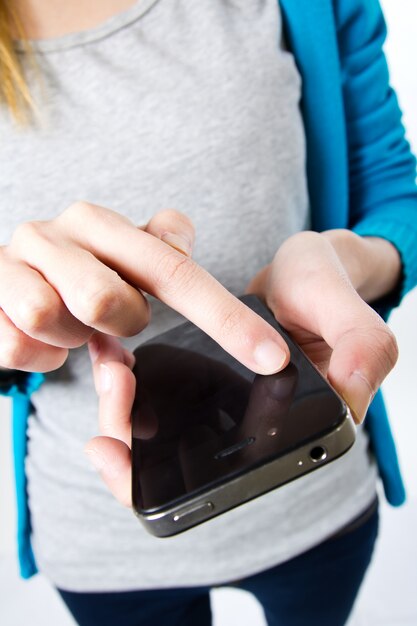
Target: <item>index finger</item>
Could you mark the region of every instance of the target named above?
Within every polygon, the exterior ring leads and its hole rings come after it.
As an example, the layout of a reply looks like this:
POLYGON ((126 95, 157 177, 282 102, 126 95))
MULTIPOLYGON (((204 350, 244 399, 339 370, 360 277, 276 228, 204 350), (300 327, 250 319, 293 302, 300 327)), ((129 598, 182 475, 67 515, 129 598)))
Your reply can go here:
POLYGON ((71 237, 104 263, 115 270, 131 284, 164 302, 203 330, 228 352, 248 368, 259 374, 271 374, 283 368, 289 362, 289 351, 285 342, 274 328, 231 293, 208 272, 191 258, 182 254, 152 235, 139 229, 125 217, 109 209, 81 203, 78 209, 67 210, 57 219, 66 224, 66 232, 71 232, 71 237))

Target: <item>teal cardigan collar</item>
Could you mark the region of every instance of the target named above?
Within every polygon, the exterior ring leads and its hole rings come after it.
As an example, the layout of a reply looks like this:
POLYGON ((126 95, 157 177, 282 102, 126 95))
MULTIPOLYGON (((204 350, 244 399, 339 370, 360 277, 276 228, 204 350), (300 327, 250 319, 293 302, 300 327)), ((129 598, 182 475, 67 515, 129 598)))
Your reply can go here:
POLYGON ((295 57, 298 69, 302 77, 302 98, 301 102, 307 146, 307 176, 313 228, 318 231, 346 227, 348 223, 348 175, 346 135, 341 85, 341 72, 336 34, 335 21, 331 0, 280 0, 286 39, 295 57))

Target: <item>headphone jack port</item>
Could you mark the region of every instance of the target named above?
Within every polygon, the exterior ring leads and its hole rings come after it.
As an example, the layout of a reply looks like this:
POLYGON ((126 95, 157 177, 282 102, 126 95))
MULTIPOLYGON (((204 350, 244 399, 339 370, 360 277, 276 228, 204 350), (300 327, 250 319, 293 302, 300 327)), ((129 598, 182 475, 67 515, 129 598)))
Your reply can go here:
POLYGON ((324 461, 327 457, 327 450, 322 446, 316 446, 311 449, 309 454, 310 458, 314 463, 318 463, 324 461))

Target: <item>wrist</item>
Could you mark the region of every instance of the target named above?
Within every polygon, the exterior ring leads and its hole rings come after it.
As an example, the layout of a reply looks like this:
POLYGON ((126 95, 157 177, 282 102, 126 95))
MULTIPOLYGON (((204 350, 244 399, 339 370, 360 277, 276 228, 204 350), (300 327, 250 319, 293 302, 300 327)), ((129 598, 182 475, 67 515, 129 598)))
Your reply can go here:
POLYGON ((360 236, 353 232, 346 229, 329 230, 322 233, 331 243, 340 259, 347 273, 352 284, 361 297, 367 302, 372 302, 388 294, 395 289, 401 279, 402 265, 399 252, 393 244, 385 238, 360 236))

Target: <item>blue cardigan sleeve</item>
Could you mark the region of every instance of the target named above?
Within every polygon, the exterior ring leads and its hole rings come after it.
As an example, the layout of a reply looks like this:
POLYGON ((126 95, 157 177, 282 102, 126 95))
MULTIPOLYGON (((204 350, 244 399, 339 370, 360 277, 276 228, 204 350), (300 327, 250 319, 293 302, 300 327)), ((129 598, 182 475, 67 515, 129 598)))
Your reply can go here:
POLYGON ((384 237, 395 245, 401 255, 403 266, 403 281, 392 305, 397 305, 403 296, 417 284, 417 207, 416 162, 406 138, 397 98, 389 83, 389 74, 383 47, 387 31, 382 11, 378 0, 333 0, 341 66, 341 75, 346 122, 349 170, 350 204, 350 226, 357 234, 384 237))
POLYGON ((17 531, 20 571, 23 578, 28 578, 35 573, 37 569, 31 546, 30 533, 30 516, 27 499, 26 485, 25 462, 27 447, 27 422, 30 411, 30 397, 41 385, 46 377, 41 373, 35 373, 21 372, 17 370, 12 370, 0 373, 0 394, 10 396, 12 400, 13 434, 14 464, 17 513, 17 531))

